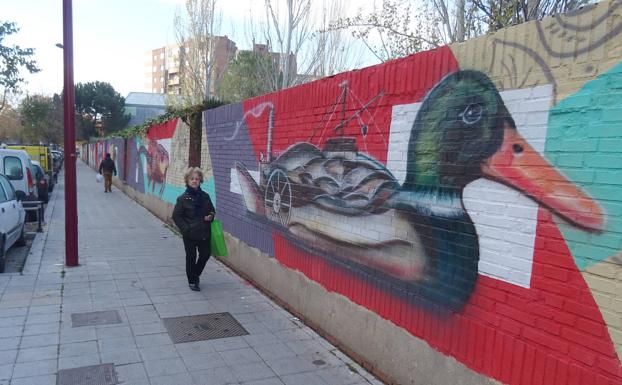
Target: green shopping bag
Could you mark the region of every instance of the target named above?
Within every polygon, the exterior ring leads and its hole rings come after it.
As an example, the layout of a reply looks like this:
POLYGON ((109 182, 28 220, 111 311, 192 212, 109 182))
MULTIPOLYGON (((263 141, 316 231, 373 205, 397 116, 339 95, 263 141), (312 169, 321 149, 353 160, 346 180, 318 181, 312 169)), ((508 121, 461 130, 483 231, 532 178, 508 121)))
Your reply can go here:
POLYGON ((210 236, 211 254, 214 256, 226 257, 228 254, 224 236, 221 221, 214 219, 211 224, 211 238, 210 236))

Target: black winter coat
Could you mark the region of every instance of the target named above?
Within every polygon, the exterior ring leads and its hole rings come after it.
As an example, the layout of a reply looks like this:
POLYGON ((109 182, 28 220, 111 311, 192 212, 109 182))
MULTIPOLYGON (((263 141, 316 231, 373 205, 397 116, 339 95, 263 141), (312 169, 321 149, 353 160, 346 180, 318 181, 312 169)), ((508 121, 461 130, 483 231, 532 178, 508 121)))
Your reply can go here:
POLYGON ((174 222, 181 232, 183 237, 194 240, 208 240, 210 237, 211 222, 205 222, 204 217, 210 214, 215 215, 215 209, 209 195, 205 191, 200 191, 200 199, 203 199, 203 213, 198 217, 195 212, 195 198, 186 191, 178 197, 173 211, 172 218, 174 222))
POLYGON ((116 166, 114 162, 110 157, 106 157, 100 164, 99 169, 99 173, 110 173, 116 175, 117 173, 116 166))

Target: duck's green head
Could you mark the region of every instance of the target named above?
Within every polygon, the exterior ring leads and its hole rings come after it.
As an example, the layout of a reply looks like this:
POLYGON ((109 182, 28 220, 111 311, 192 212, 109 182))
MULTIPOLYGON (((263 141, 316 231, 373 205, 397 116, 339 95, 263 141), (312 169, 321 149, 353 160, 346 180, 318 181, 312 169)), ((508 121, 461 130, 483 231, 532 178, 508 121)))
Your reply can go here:
POLYGON ((413 125, 408 150, 407 175, 402 189, 413 190, 420 188, 461 188, 481 176, 481 164, 498 149, 503 139, 503 129, 506 123, 514 127, 514 123, 496 88, 487 76, 477 71, 466 70, 453 73, 447 76, 430 91, 423 102, 413 125))
POLYGON ((518 190, 575 225, 594 231, 602 229, 604 221, 603 208, 587 194, 562 175, 521 136, 499 93, 488 77, 481 72, 467 70, 450 74, 437 84, 429 93, 423 102, 413 125, 408 150, 407 175, 402 188, 403 192, 449 192, 451 196, 459 196, 468 183, 481 177, 494 180, 518 190))

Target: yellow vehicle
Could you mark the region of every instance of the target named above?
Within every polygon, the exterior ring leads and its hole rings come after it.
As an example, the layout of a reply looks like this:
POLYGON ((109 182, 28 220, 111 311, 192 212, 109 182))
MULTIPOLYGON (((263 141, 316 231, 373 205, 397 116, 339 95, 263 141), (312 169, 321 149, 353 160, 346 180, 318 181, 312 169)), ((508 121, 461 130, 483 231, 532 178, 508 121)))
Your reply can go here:
POLYGON ((51 152, 47 146, 39 145, 10 145, 5 148, 10 149, 23 150, 27 152, 30 156, 32 160, 38 161, 45 172, 51 175, 52 171, 52 165, 51 152))

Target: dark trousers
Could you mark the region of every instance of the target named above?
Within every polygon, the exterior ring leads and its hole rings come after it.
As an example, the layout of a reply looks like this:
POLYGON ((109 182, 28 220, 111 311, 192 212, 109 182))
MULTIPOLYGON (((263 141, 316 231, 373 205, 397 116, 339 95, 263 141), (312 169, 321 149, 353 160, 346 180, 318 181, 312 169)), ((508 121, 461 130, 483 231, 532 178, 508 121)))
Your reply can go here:
POLYGON ((210 256, 211 251, 209 238, 205 240, 194 240, 183 237, 183 241, 186 254, 186 272, 189 284, 198 283, 198 278, 202 272, 210 256), (197 257, 197 249, 198 251, 198 260, 197 257))

